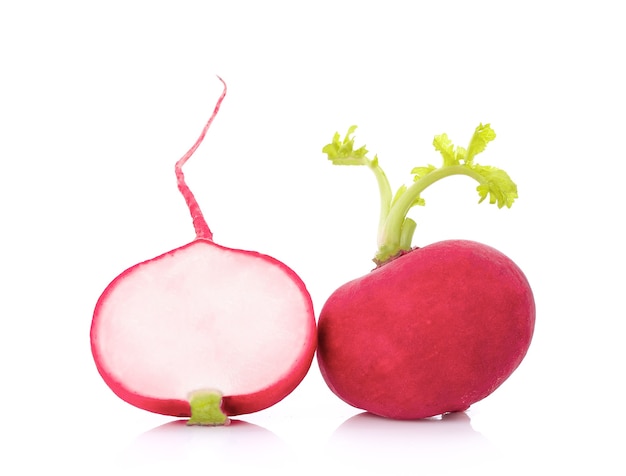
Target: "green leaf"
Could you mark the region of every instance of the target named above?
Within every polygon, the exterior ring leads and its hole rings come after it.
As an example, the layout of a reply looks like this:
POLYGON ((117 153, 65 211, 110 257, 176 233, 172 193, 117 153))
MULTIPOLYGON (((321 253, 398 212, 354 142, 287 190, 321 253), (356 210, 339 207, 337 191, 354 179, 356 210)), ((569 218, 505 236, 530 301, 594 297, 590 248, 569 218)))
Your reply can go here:
POLYGON ((419 196, 412 202, 411 208, 413 206, 425 206, 426 204, 425 200, 419 196))
POLYGON ((443 158, 443 166, 450 166, 459 165, 466 160, 467 152, 465 148, 456 146, 450 140, 446 133, 435 136, 433 143, 435 149, 439 151, 443 158))
POLYGON ((402 185, 397 191, 394 196, 391 202, 391 207, 393 207, 393 206, 397 201, 404 193, 407 189, 407 187, 406 185, 402 185))
POLYGON ((456 164, 460 164, 462 162, 466 162, 467 152, 465 148, 458 146, 457 146, 455 150, 455 156, 456 164))
POLYGON ((413 168, 411 172, 414 176, 414 181, 416 181, 427 175, 433 171, 436 170, 436 167, 430 164, 428 166, 422 167, 417 167, 413 168))
POLYGON ((443 158, 443 162, 444 166, 450 165, 454 165, 458 164, 456 157, 455 149, 453 144, 446 133, 444 133, 434 137, 433 144, 436 150, 440 152, 443 158))
MULTIPOLYGON (((405 193, 407 189, 407 185, 402 185, 397 191, 392 200, 390 206, 393 207, 404 193, 405 193)), ((425 200, 418 195, 417 198, 416 196, 410 206, 412 207, 416 205, 419 206, 424 206, 425 204, 425 200)))
POLYGON ((354 149, 354 139, 352 135, 358 126, 354 125, 349 128, 343 140, 338 132, 334 134, 332 142, 326 145, 322 148, 322 152, 328 155, 328 159, 337 165, 366 165, 370 162, 365 155, 369 152, 364 145, 358 149, 354 149))
POLYGON ((480 197, 479 204, 489 197, 489 204, 497 204, 498 208, 506 207, 510 208, 514 202, 518 197, 517 186, 504 170, 490 166, 481 166, 477 164, 471 166, 471 169, 483 176, 484 182, 477 186, 477 190, 480 197))
POLYGON ((468 164, 472 163, 475 156, 485 150, 487 146, 487 144, 495 139, 496 135, 495 133, 489 124, 484 125, 481 123, 475 130, 467 150, 464 161, 468 164))

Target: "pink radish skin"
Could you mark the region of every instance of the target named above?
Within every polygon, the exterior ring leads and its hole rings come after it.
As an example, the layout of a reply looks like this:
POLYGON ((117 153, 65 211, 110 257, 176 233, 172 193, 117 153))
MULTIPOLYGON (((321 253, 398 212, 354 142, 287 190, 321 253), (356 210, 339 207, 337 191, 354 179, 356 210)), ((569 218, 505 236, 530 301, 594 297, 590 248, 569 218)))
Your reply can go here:
POLYGON ((455 147, 446 134, 436 135, 433 144, 443 157, 442 166, 413 167, 413 185, 400 187, 394 195, 376 156, 370 159, 365 145, 356 149, 352 135, 357 126, 350 127, 344 139, 337 132, 323 150, 334 165, 366 166, 376 175, 381 199, 381 209, 378 233, 378 250, 373 261, 378 265, 373 271, 338 288, 323 305, 318 324, 318 360, 321 372, 330 389, 347 403, 383 417, 399 419, 421 419, 451 412, 463 411, 492 393, 518 368, 530 346, 535 324, 535 302, 529 283, 519 267, 504 254, 484 244, 463 240, 446 240, 416 249, 411 245, 416 223, 406 215, 413 206, 425 204, 422 194, 427 187, 450 175, 464 175, 477 180, 480 202, 489 197, 489 203, 510 207, 517 197, 517 186, 502 169, 478 164, 474 160, 496 136, 489 124, 479 124, 467 148, 455 147))
POLYGON ((110 283, 96 303, 90 335, 92 352, 99 373, 116 395, 132 405, 152 412, 180 417, 191 417, 190 424, 211 425, 228 424, 228 416, 255 412, 274 405, 295 389, 309 370, 316 347, 316 327, 312 301, 304 284, 294 271, 276 259, 257 252, 233 249, 214 243, 212 234, 193 195, 185 183, 182 167, 200 145, 226 94, 226 84, 213 113, 193 147, 176 164, 175 169, 179 188, 189 207, 196 232, 196 239, 188 244, 127 269, 110 283))
POLYGON ((341 287, 330 296, 320 313, 318 360, 323 377, 333 392, 349 404, 381 416, 398 419, 417 419, 463 410, 490 394, 503 383, 520 364, 530 345, 535 321, 535 305, 530 287, 521 270, 507 257, 493 248, 472 241, 448 240, 414 250, 341 287))

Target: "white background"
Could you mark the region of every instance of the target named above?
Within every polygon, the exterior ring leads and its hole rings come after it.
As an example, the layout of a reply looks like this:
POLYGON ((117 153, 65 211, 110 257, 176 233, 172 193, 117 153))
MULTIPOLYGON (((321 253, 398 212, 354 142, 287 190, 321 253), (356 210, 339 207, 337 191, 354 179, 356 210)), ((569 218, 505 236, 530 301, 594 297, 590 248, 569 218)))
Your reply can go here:
POLYGON ((624 474, 624 244, 623 220, 626 120, 624 11, 618 1, 431 2, 315 1, 8 1, 0 4, 0 268, 1 474, 17 474, 81 468, 89 473, 120 474, 151 468, 169 474, 189 471, 273 469, 274 473, 297 474, 305 470, 336 474, 358 469, 364 474, 527 474, 540 468, 546 474, 624 474), (423 194, 428 205, 410 214, 417 221, 416 246, 447 238, 476 239, 504 251, 524 270, 535 292, 538 313, 535 337, 525 362, 501 388, 465 413, 438 421, 398 422, 369 418, 336 398, 325 386, 315 361, 303 383, 282 402, 226 428, 184 428, 170 418, 141 411, 118 399, 100 379, 90 355, 89 330, 94 304, 108 282, 129 266, 189 242, 194 236, 188 212, 174 182, 173 163, 193 144, 221 91, 218 74, 226 80, 230 89, 207 140, 184 170, 219 244, 271 254, 293 268, 307 284, 317 311, 337 286, 370 270, 375 244, 378 199, 375 179, 366 169, 333 167, 320 151, 336 131, 358 123, 357 140, 378 155, 394 187, 410 182, 410 168, 440 160, 431 143, 434 135, 444 132, 464 146, 478 122, 490 122, 499 137, 476 161, 505 169, 518 184, 520 198, 510 210, 477 203, 475 184, 465 176, 440 182, 423 194))

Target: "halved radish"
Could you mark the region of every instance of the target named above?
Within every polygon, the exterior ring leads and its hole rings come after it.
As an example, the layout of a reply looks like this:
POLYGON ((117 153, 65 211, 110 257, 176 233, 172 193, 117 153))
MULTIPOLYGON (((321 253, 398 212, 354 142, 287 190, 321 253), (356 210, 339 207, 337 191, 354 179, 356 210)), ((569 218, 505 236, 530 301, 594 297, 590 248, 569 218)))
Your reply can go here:
POLYGON ((190 243, 127 269, 110 283, 96 303, 91 330, 91 346, 96 365, 103 379, 120 398, 142 409, 172 416, 190 417, 189 424, 218 425, 228 423, 227 416, 255 412, 275 404, 295 389, 310 368, 316 346, 316 326, 312 302, 303 282, 289 267, 274 258, 255 252, 228 248, 215 243, 194 196, 185 183, 181 167, 200 145, 226 94, 226 84, 211 117, 193 147, 175 164, 178 184, 190 210, 196 231, 196 239, 190 243))

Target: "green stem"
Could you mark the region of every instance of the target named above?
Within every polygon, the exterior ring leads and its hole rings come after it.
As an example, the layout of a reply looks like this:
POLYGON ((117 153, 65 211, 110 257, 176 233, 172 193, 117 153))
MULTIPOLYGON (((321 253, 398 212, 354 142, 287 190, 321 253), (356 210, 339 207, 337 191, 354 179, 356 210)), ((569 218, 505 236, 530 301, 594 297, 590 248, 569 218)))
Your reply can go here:
POLYGON ((409 218, 405 218, 401 229, 400 242, 400 250, 407 250, 411 249, 412 245, 413 236, 416 229, 417 225, 415 221, 409 218))
POLYGON ((391 207, 392 197, 392 190, 389 182, 382 168, 379 166, 377 156, 372 160, 368 160, 367 165, 374 174, 378 184, 380 195, 380 210, 379 225, 378 227, 379 233, 377 241, 380 247, 382 237, 381 232, 387 219, 391 207))
POLYGON ((379 231, 379 249, 375 258, 375 262, 382 263, 402 251, 410 251, 411 243, 416 226, 412 225, 406 226, 408 212, 425 189, 434 183, 446 177, 453 175, 467 175, 480 183, 484 183, 484 177, 471 169, 462 165, 441 166, 414 182, 398 199, 391 208, 379 231))
POLYGON ((189 425, 214 426, 228 425, 229 421, 227 415, 222 412, 221 408, 222 396, 221 392, 214 390, 201 390, 190 393, 189 400, 191 411, 191 416, 187 423, 189 425))

